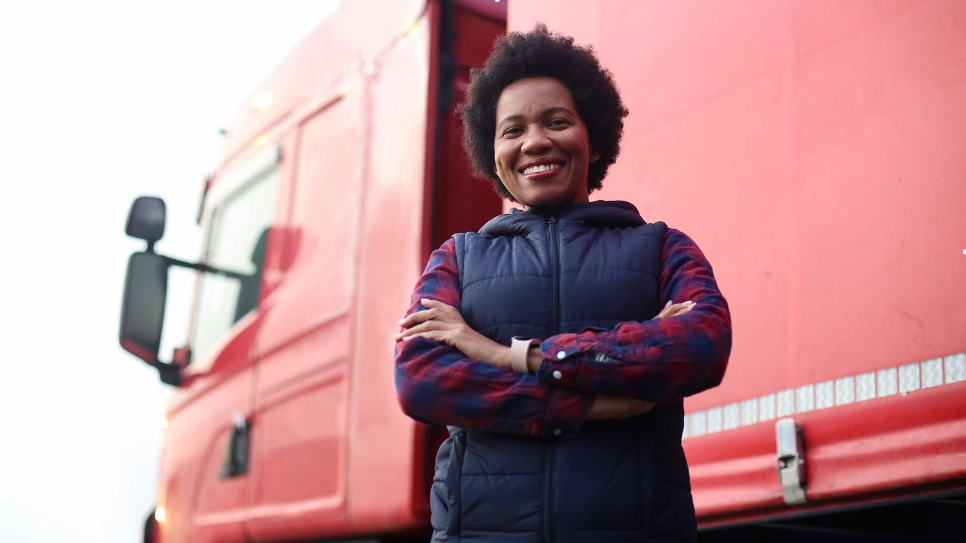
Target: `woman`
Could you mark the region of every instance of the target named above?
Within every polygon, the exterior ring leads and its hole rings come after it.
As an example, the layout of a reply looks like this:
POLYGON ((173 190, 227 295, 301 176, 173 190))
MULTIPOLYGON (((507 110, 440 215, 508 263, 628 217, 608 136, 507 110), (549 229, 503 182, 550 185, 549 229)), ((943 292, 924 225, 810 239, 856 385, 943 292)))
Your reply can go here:
POLYGON ((539 25, 530 33, 512 33, 500 39, 483 69, 474 71, 462 111, 465 146, 478 174, 490 178, 499 194, 526 207, 526 211, 497 216, 477 233, 458 234, 433 253, 396 338, 397 389, 402 409, 416 420, 449 425, 451 435, 440 448, 431 500, 434 541, 565 542, 695 541, 696 528, 687 467, 680 441, 683 427, 683 397, 717 385, 723 376, 731 346, 730 315, 705 258, 688 236, 661 223, 647 224, 627 202, 588 202, 618 154, 626 111, 610 73, 601 67, 593 51, 539 25))

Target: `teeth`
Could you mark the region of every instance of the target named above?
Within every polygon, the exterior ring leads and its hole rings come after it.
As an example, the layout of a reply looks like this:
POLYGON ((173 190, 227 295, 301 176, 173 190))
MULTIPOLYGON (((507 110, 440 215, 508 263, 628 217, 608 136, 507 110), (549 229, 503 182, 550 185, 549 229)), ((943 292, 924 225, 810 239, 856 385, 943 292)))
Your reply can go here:
POLYGON ((527 168, 522 172, 526 175, 548 171, 553 170, 560 168, 560 164, 547 164, 543 165, 539 165, 533 166, 527 168))

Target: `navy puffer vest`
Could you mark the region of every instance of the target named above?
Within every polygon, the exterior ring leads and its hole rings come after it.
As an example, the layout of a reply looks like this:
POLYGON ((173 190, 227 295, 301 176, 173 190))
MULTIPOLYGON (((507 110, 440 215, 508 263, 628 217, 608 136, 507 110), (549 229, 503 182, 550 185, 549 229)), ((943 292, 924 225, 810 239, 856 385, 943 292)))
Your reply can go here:
MULTIPOLYGON (((431 500, 434 541, 489 543, 594 543, 692 541, 697 537, 688 470, 680 440, 683 428, 683 402, 658 406, 645 415, 624 420, 587 421, 574 439, 534 438, 450 428, 451 435, 440 448, 431 500)), ((621 202, 592 202, 502 215, 488 222, 479 233, 459 234, 455 238, 462 293, 461 313, 472 328, 507 346, 512 336, 545 338, 558 333, 579 332, 589 327, 608 329, 623 321, 651 319, 657 312, 664 223, 646 224, 632 204, 621 202)))

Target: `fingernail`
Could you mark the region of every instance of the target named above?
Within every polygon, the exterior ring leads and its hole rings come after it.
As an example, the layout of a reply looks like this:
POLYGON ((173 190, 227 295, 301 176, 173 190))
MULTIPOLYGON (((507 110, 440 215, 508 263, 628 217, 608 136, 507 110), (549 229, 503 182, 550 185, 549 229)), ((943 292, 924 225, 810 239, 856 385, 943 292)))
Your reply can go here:
POLYGON ((672 303, 671 299, 670 301, 669 299, 667 303, 664 307, 666 308, 669 307, 672 303))
POLYGON ((693 302, 689 300, 689 301, 684 302, 685 305, 692 305, 693 303, 693 302))
POLYGON ((424 298, 420 300, 420 304, 421 303, 425 305, 428 302, 432 300, 424 298))

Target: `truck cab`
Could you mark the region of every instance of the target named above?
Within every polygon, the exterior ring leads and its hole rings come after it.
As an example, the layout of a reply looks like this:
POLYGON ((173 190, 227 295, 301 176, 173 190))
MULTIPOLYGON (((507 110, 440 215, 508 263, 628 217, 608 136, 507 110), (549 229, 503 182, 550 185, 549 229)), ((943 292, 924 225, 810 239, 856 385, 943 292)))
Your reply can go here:
POLYGON ((468 83, 469 69, 485 60, 494 39, 505 31, 505 7, 489 2, 344 2, 338 11, 307 36, 254 93, 227 130, 222 160, 206 183, 198 221, 204 230, 203 250, 198 263, 181 262, 153 252, 153 243, 163 232, 164 202, 142 197, 132 208, 128 233, 148 240, 148 251, 131 256, 120 340, 127 350, 153 364, 174 387, 167 414, 153 533, 161 541, 275 541, 426 532, 428 521, 428 494, 436 448, 446 430, 419 424, 401 414, 395 397, 392 361, 397 324, 429 253, 454 232, 476 229, 503 208, 488 182, 470 178, 459 140, 460 129, 453 112, 468 83), (158 354, 167 267, 186 266, 198 270, 190 340, 164 362, 158 354))

